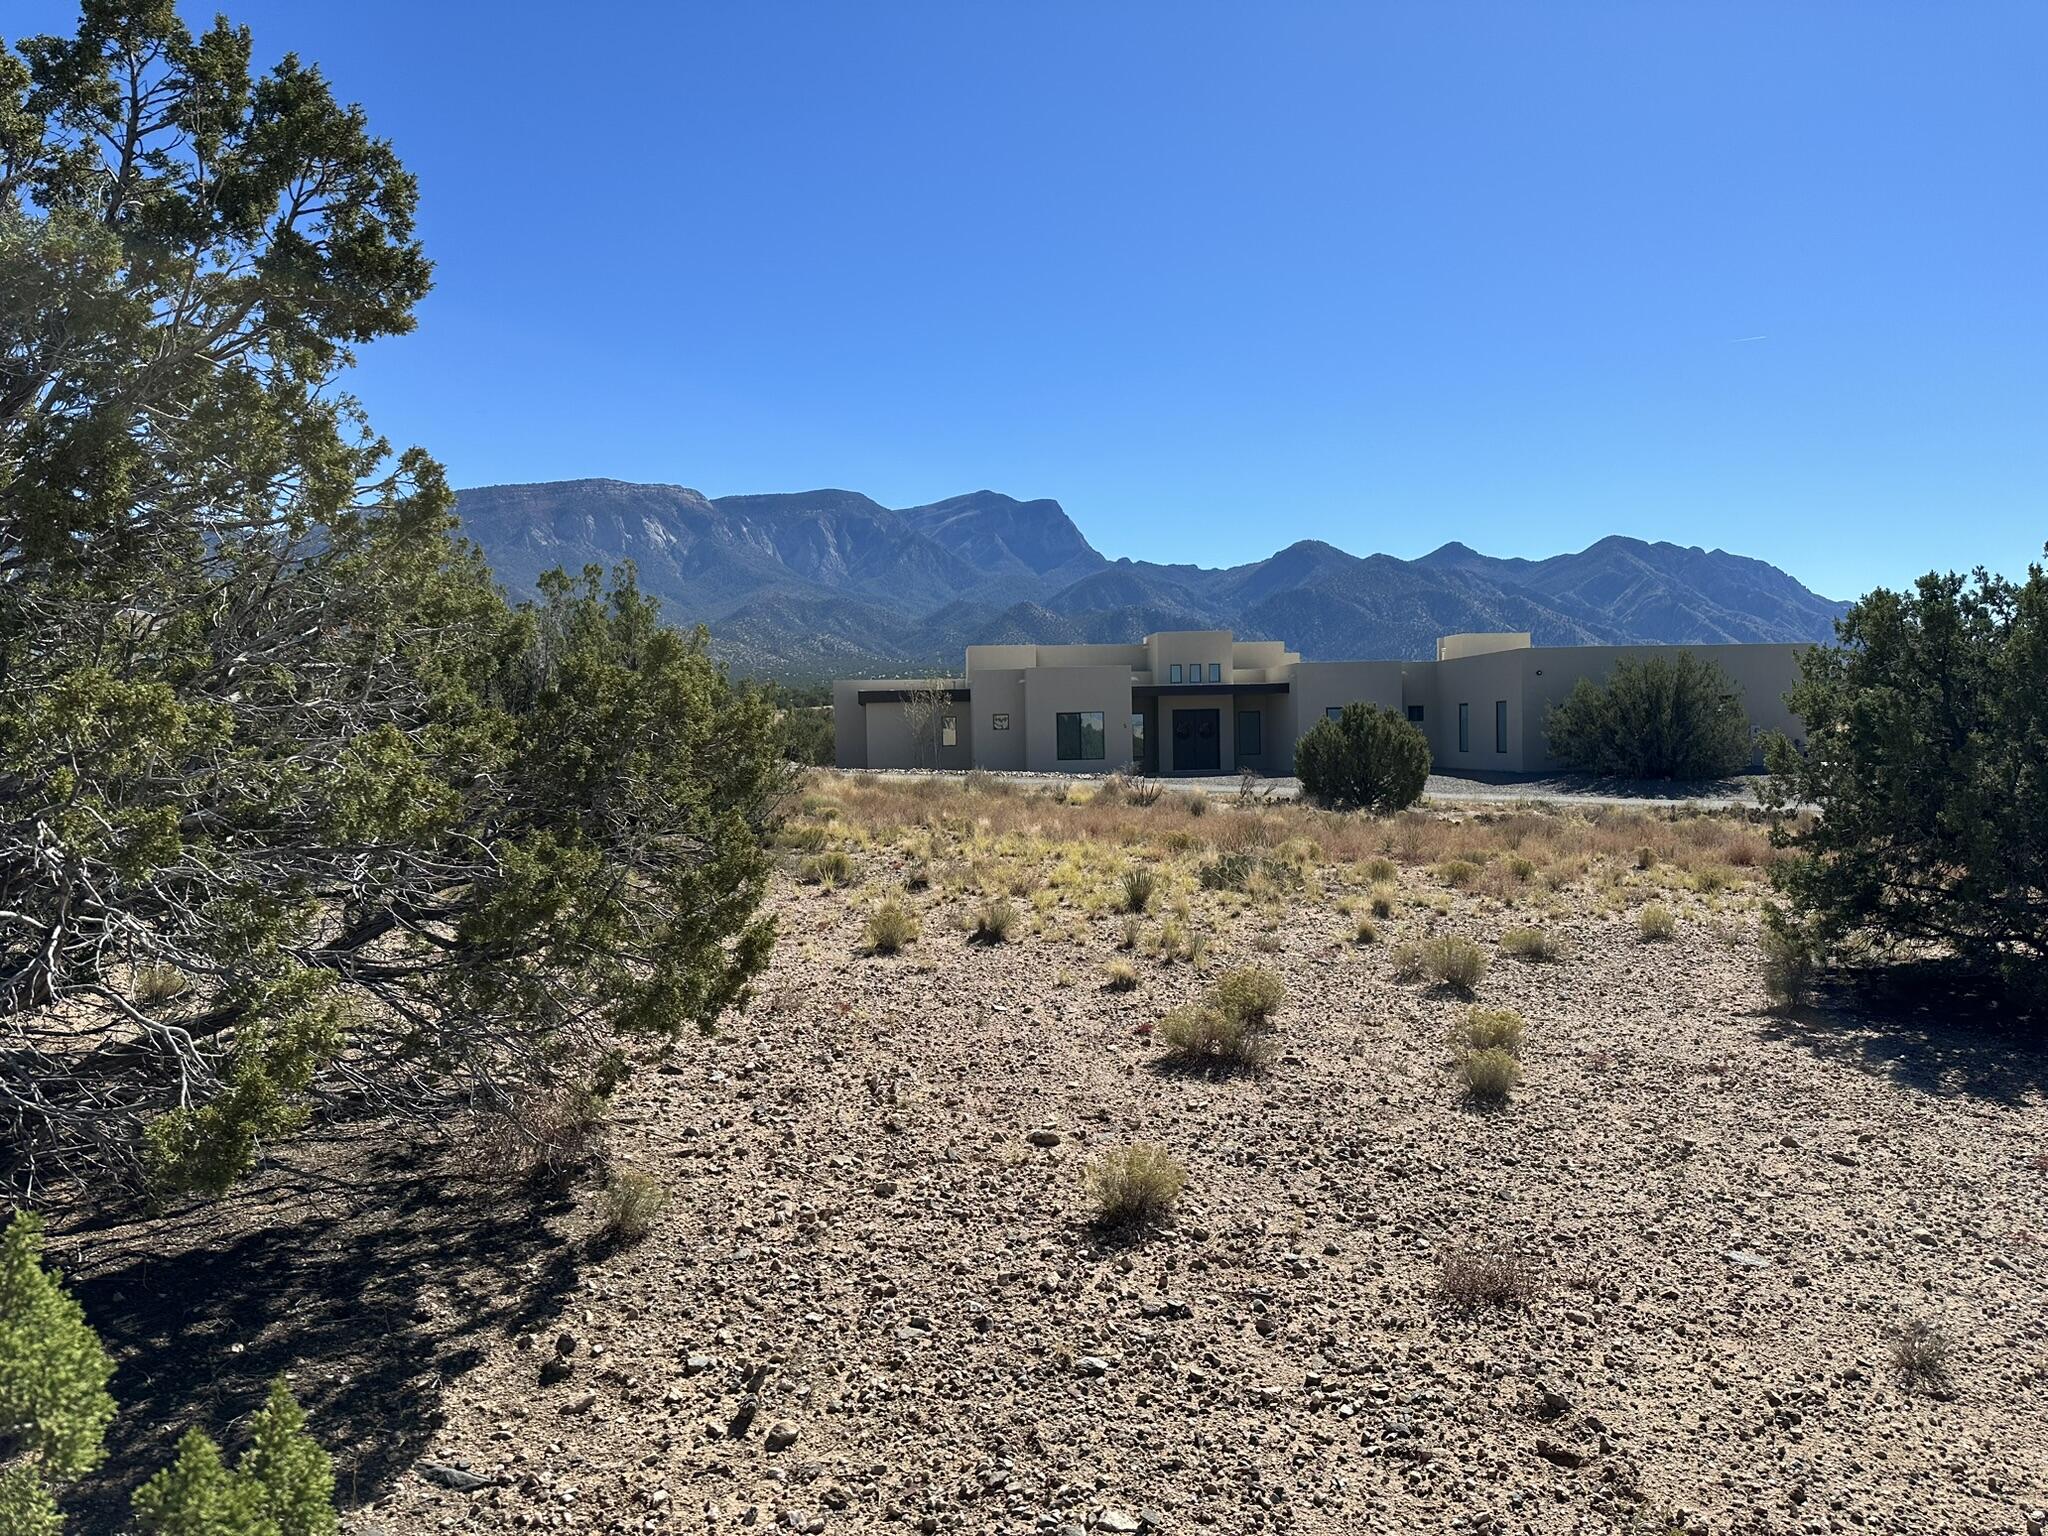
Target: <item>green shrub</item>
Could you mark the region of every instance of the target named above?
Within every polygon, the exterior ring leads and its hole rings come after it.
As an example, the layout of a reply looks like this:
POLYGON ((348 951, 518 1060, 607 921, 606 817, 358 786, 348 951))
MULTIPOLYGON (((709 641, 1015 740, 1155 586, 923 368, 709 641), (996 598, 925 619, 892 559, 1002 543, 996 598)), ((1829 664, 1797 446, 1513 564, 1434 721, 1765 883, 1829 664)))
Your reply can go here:
POLYGON ((1390 969, 1395 979, 1405 981, 1417 980, 1427 974, 1427 967, 1424 957, 1423 946, 1418 942, 1405 942, 1394 947, 1389 953, 1390 969))
POLYGON ((1136 989, 1141 981, 1136 968, 1125 960, 1112 960, 1104 966, 1104 984, 1106 989, 1115 992, 1128 992, 1136 989))
POLYGON ((1562 956, 1562 948, 1558 941, 1546 931, 1535 927, 1524 926, 1508 929, 1500 940, 1503 952, 1514 958, 1534 962, 1554 961, 1562 956))
POLYGON ((868 948, 876 954, 895 954, 918 937, 920 930, 919 918, 900 902, 892 899, 883 902, 870 913, 866 922, 865 935, 868 948))
POLYGON ((1462 859, 1452 859, 1439 864, 1435 871, 1436 876, 1444 885, 1456 889, 1463 889, 1471 886, 1478 878, 1480 871, 1478 864, 1462 859))
POLYGON ((1157 1027, 1158 1036, 1174 1059, 1188 1066, 1261 1069, 1272 1059, 1275 1045, 1265 1026, 1228 1016, 1207 1003, 1197 1003, 1165 1015, 1157 1027))
POLYGON ((1669 909, 1660 904, 1650 903, 1639 911, 1637 925, 1639 938, 1644 942, 1656 942, 1671 939, 1675 932, 1675 920, 1669 909))
POLYGON ((1788 1007, 1803 1000, 1809 988, 1816 965, 1812 940, 1780 910, 1773 909, 1766 914, 1759 938, 1764 986, 1769 999, 1778 1007, 1788 1007))
POLYGON ((1259 858, 1245 850, 1226 851, 1202 866, 1198 873, 1199 883, 1206 889, 1222 889, 1242 892, 1247 889, 1259 867, 1259 858))
POLYGON ((132 1504, 142 1536, 333 1536, 339 1525, 333 1506, 334 1477, 330 1457, 304 1430, 304 1416, 281 1377, 252 1424, 251 1445, 231 1472, 212 1439, 195 1427, 181 1438, 174 1461, 137 1490, 132 1504))
POLYGON ((1973 579, 1929 574, 1910 592, 1875 591, 1854 606, 1837 627, 1839 646, 1808 652, 1787 703, 1804 730, 1804 742, 1771 741, 1766 804, 1786 816, 1772 840, 1790 853, 1769 870, 1813 959, 1824 959, 1871 940, 1950 952, 1967 967, 1998 980, 2038 1020, 2048 1020, 2048 882, 2042 876, 2048 826, 2048 637, 2048 573, 2035 563, 2022 583, 1980 573, 1973 579))
POLYGON ((1545 727, 1551 753, 1566 766, 1580 771, 1637 779, 1708 779, 1740 772, 1750 764, 1755 748, 1738 689, 1719 666, 1687 649, 1671 657, 1623 658, 1617 662, 1603 685, 1581 678, 1563 702, 1550 708, 1545 727))
POLYGON ((105 1388, 115 1368, 77 1303, 41 1264, 42 1230, 38 1218, 20 1211, 0 1237, 0 1450, 20 1458, 0 1476, 0 1509, 12 1510, 24 1531, 57 1530, 54 1493, 98 1464, 115 1404, 105 1388))
POLYGON ((650 1234, 656 1219, 667 1204, 667 1194, 658 1180, 643 1170, 622 1167, 611 1174, 601 1194, 599 1204, 599 1230, 606 1238, 623 1243, 637 1242, 650 1234))
POLYGON ((1159 1145, 1140 1143, 1108 1150, 1089 1161, 1086 1173, 1086 1189, 1098 1223, 1109 1228, 1136 1226, 1155 1221, 1170 1212, 1186 1183, 1186 1168, 1159 1145))
POLYGON ((1008 898, 996 897, 982 903, 974 915, 969 938, 974 942, 993 945, 1007 942, 1018 921, 1018 910, 1008 898))
POLYGON ((1398 868, 1392 861, 1384 857, 1376 857, 1367 861, 1362 868, 1362 873, 1365 880, 1372 885, 1393 884, 1398 880, 1398 868))
POLYGON ((1131 914, 1142 914, 1148 910, 1158 890, 1158 877, 1151 868, 1143 866, 1134 866, 1124 871, 1121 884, 1121 911, 1131 914))
POLYGON ((1424 940, 1419 947, 1420 969, 1437 984, 1461 993, 1471 993, 1483 978, 1488 967, 1487 954, 1475 943, 1460 936, 1444 935, 1424 940))
POLYGON ((1216 1010, 1227 1018, 1258 1027, 1266 1026, 1285 1000, 1286 990, 1280 979, 1271 972, 1257 967, 1244 967, 1228 971, 1210 988, 1209 1001, 1216 1010))
POLYGON ((1463 1051, 1456 1059, 1459 1073, 1472 1097, 1486 1102, 1497 1102, 1504 1099, 1521 1080, 1521 1067, 1516 1057, 1503 1047, 1463 1051))
POLYGON ((1303 794, 1315 803, 1335 809, 1364 809, 1383 814, 1411 806, 1421 798, 1431 766, 1431 752, 1425 734, 1395 711, 1358 703, 1347 705, 1338 719, 1320 721, 1297 742, 1295 762, 1303 794))
POLYGON ((1458 1038, 1463 1049, 1473 1051, 1500 1050, 1519 1057, 1524 1040, 1525 1022, 1519 1011, 1507 1008, 1487 1008, 1474 1006, 1467 1011, 1459 1027, 1458 1038))

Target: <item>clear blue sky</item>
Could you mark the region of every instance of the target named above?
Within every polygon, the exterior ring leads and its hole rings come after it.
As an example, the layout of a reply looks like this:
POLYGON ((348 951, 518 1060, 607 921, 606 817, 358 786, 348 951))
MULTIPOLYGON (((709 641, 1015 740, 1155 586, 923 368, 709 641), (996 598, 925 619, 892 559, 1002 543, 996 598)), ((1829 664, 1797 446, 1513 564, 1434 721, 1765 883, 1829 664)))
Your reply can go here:
MULTIPOLYGON (((1615 531, 1765 556, 1833 596, 1942 566, 2021 569, 2048 534, 2048 4, 2017 3, 1501 4, 660 3, 458 4, 450 0, 255 0, 230 7, 266 58, 290 47, 320 62, 419 174, 437 283, 416 335, 371 349, 357 383, 381 430, 441 455, 459 485, 605 474, 734 492, 849 486, 899 506, 980 487, 1059 499, 1104 552, 1221 565, 1306 537, 1409 556, 1455 537, 1491 553, 1545 555, 1615 531)), ((9 34, 67 21, 68 5, 13 0, 9 34)))

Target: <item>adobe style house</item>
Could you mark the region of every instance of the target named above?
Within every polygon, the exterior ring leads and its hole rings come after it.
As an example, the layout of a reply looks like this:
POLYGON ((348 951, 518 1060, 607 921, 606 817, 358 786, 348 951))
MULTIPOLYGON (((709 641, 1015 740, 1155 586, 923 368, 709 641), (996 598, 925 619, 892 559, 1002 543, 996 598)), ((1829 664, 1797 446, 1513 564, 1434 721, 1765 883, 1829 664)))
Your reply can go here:
MULTIPOLYGON (((1292 774, 1295 741, 1315 723, 1356 701, 1399 710, 1426 733, 1439 770, 1537 772, 1555 769, 1544 735, 1545 714, 1582 677, 1602 682, 1618 660, 1677 650, 1658 646, 1533 647, 1529 633, 1456 635, 1439 640, 1434 661, 1305 662, 1278 641, 1240 641, 1223 630, 1159 632, 1134 645, 969 646, 964 678, 840 680, 833 687, 838 766, 849 768, 966 769, 1202 775, 1253 770, 1268 777, 1292 774)), ((1740 690, 1752 728, 1799 733, 1783 697, 1794 684, 1805 644, 1726 644, 1686 647, 1718 664, 1740 690)))

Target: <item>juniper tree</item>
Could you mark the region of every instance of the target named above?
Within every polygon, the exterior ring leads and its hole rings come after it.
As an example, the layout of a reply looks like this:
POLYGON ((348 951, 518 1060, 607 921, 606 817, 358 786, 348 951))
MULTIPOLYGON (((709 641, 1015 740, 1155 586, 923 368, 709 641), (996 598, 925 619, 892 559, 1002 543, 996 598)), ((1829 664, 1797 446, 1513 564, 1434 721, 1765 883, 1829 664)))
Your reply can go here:
POLYGON ((409 329, 430 272, 413 230, 416 189, 391 148, 296 57, 253 74, 249 33, 221 21, 195 37, 168 0, 87 0, 77 33, 0 47, 0 1141, 17 1182, 97 1168, 150 1176, 161 1189, 220 1189, 331 1092, 441 1119, 452 1104, 513 1104, 599 1059, 620 1030, 667 1034, 715 1020, 766 960, 761 834, 786 783, 766 702, 733 694, 698 636, 665 631, 629 575, 556 577, 536 604, 512 608, 453 530, 452 499, 438 465, 417 449, 394 455, 339 384, 357 345, 409 329))
POLYGON ((61 1529, 54 1494, 101 1462, 105 1430, 115 1409, 106 1387, 114 1367, 76 1302, 41 1265, 41 1225, 33 1215, 19 1212, 0 1236, 0 1531, 9 1536, 43 1536, 61 1529))

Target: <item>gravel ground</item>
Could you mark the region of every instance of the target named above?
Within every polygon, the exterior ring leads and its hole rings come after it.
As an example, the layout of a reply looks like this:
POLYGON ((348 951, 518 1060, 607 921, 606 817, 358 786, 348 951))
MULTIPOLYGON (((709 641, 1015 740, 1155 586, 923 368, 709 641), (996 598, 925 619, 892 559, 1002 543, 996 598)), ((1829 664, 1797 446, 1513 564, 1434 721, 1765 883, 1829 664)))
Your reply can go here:
MULTIPOLYGON (((1544 919, 1569 948, 1557 964, 1496 960, 1478 995, 1527 1016, 1526 1082, 1506 1108, 1482 1113, 1459 1098, 1445 1045, 1459 1002, 1392 977, 1387 945, 1357 946, 1327 900, 1220 922, 1208 969, 1255 961, 1286 979, 1279 1057, 1263 1076, 1212 1078, 1165 1072, 1149 1026, 1202 983, 1192 967, 1143 959, 1135 992, 1102 987, 1118 924, 975 947, 945 918, 959 900, 926 890, 923 938, 895 958, 860 952, 864 892, 780 888, 784 939, 757 1008, 622 1094, 616 1154, 660 1176, 674 1199, 645 1242, 585 1251, 576 1285, 550 1316, 481 1343, 473 1366, 446 1381, 425 1459, 350 1525, 356 1532, 726 1530, 981 1532, 2019 1532, 2048 1495, 2048 1067, 2041 1055, 1824 1012, 1768 1014, 1753 958, 1753 902, 1682 903, 1676 939, 1642 947, 1627 914, 1581 902, 1544 919), (1163 1143, 1189 1166, 1188 1190, 1172 1224, 1138 1238, 1107 1240, 1088 1226, 1082 1169, 1098 1149, 1137 1139, 1163 1143), (1525 1303, 1459 1313, 1436 1292, 1445 1253, 1505 1246, 1527 1260, 1525 1303), (1894 1370, 1895 1331, 1918 1321, 1952 1341, 1947 1378, 1917 1389, 1894 1370)), ((1491 946, 1512 914, 1463 896, 1443 916, 1420 904, 1385 924, 1389 939, 1460 930, 1491 946)), ((553 1218, 565 1242, 589 1239, 588 1209, 553 1218)), ((868 879, 899 871, 886 850, 866 855, 868 879)))

